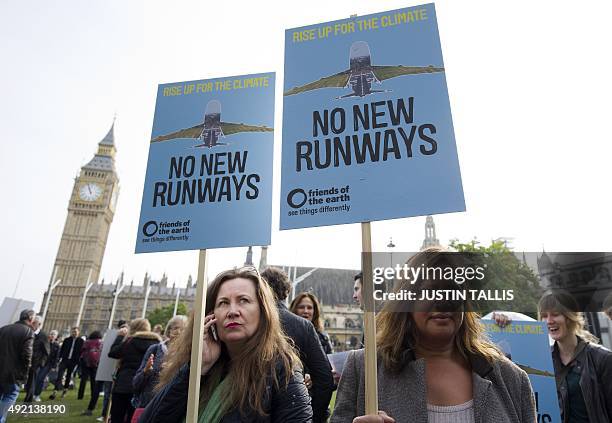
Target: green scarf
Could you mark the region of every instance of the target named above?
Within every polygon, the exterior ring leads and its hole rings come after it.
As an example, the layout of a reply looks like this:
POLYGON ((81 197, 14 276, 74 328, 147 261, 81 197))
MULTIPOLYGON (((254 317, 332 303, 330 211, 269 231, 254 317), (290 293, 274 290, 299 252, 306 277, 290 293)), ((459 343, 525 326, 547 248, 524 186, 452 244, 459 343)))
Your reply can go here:
POLYGON ((224 389, 227 384, 227 377, 220 382, 214 390, 204 409, 199 416, 198 423, 219 423, 227 410, 227 397, 225 389, 224 389))

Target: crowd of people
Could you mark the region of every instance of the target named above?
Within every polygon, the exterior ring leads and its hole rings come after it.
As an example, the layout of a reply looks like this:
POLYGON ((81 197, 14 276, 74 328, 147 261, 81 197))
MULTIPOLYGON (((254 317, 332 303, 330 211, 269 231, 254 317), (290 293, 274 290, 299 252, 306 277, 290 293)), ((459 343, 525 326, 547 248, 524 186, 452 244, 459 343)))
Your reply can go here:
MULTIPOLYGON (((291 284, 285 272, 270 266, 260 274, 253 266, 224 271, 209 283, 206 296, 198 419, 199 423, 266 422, 272 423, 427 422, 537 422, 535 397, 527 373, 511 362, 488 338, 479 317, 466 301, 417 301, 413 310, 399 309, 396 302, 388 302, 377 315, 377 351, 378 415, 365 415, 365 360, 363 348, 349 353, 340 376, 331 366, 328 356, 334 349, 324 330, 321 304, 313 292, 301 292, 287 305, 291 284), (337 390, 334 410, 329 407, 333 392, 337 390)), ((38 329, 42 320, 31 310, 24 310, 17 323, 0 328, 0 423, 4 421, 23 384, 26 402, 39 400, 49 374, 55 388, 49 398, 64 397, 77 367, 81 376, 78 398, 84 398, 86 381, 90 380, 90 401, 83 415, 93 415, 101 392, 105 392, 101 419, 109 416, 112 423, 182 422, 186 418, 194 316, 174 316, 164 327, 152 327, 148 319, 121 320, 107 357, 118 359, 113 382, 100 382, 95 379, 102 352, 102 333, 93 330, 84 341, 77 327, 59 344, 57 330, 46 334, 38 329)), ((539 302, 539 313, 555 343, 551 350, 563 423, 609 423, 612 416, 612 353, 598 344, 596 339, 586 331, 581 313, 574 311, 565 297, 548 292, 539 302)), ((445 255, 434 249, 412 256, 410 266, 447 265, 445 255)), ((394 290, 417 291, 436 288, 439 281, 422 278, 416 281, 400 280, 394 290)), ((361 305, 362 273, 355 276, 353 299, 361 305)), ((502 313, 495 318, 502 327, 509 321, 502 313)))

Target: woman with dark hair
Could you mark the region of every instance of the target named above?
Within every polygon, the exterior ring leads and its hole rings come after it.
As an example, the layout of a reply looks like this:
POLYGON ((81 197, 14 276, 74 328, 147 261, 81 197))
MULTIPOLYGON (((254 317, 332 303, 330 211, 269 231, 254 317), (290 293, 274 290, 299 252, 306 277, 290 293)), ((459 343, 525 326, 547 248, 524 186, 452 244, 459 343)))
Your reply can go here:
MULTIPOLYGON (((453 281, 438 281, 434 278, 399 279, 394 290, 415 291, 417 300, 408 304, 402 301, 388 301, 377 317, 378 392, 379 408, 384 411, 375 416, 365 416, 365 383, 364 350, 353 351, 348 356, 339 385, 332 423, 356 422, 488 422, 531 423, 536 421, 534 396, 527 374, 507 359, 487 338, 476 313, 470 311, 469 303, 461 300, 437 301, 420 300, 420 294, 425 290, 443 289, 456 290, 460 287, 453 281)), ((440 249, 428 249, 413 256, 406 264, 413 268, 444 268, 455 265, 450 254, 440 249)))
MULTIPOLYGON (((311 422, 312 411, 308 394, 298 367, 299 359, 282 332, 278 313, 270 287, 263 281, 255 268, 247 267, 240 269, 228 270, 218 275, 208 286, 205 314, 202 361, 202 378, 199 407, 199 422, 214 423, 247 422, 294 423, 311 422)), ((188 392, 191 348, 194 321, 193 312, 185 329, 178 340, 169 347, 160 377, 159 392, 149 403, 140 419, 140 423, 162 422, 166 423, 181 422, 185 418, 188 392)))
POLYGON ((332 354, 333 352, 329 337, 325 332, 323 322, 320 303, 315 295, 309 292, 303 292, 296 296, 291 303, 290 308, 291 312, 312 322, 319 338, 324 351, 327 354, 332 354))
POLYGON ((81 398, 85 388, 88 379, 89 379, 91 396, 87 409, 81 414, 91 416, 96 406, 98 399, 102 382, 96 382, 95 378, 99 362, 102 349, 102 335, 100 331, 92 331, 82 346, 80 358, 81 372, 81 380, 79 388, 79 394, 81 398))
MULTIPOLYGON (((333 351, 329 337, 324 331, 320 310, 321 307, 317 298, 314 294, 307 292, 303 292, 295 297, 290 306, 290 311, 295 314, 310 321, 313 325, 323 348, 324 354, 332 354, 333 351)), ((307 388, 311 391, 312 383, 309 370, 306 366, 304 369, 304 377, 307 388)))

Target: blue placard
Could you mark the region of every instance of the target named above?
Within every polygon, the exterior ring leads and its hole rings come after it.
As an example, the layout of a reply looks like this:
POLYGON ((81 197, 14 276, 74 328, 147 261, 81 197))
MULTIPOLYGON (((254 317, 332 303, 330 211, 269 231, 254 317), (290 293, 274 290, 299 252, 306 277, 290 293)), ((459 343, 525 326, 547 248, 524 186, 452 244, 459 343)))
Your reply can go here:
POLYGON ((434 4, 420 6, 286 30, 285 57, 280 228, 288 229, 388 219, 466 210, 464 200, 434 4))
POLYGON ((136 244, 136 253, 147 252, 186 250, 254 245, 269 245, 271 237, 271 212, 275 73, 266 73, 159 85, 136 244))
POLYGON ((536 396, 536 404, 539 423, 561 423, 552 357, 546 325, 544 322, 513 322, 502 329, 491 320, 483 320, 491 340, 499 346, 507 357, 520 367, 527 372, 534 392, 536 396))

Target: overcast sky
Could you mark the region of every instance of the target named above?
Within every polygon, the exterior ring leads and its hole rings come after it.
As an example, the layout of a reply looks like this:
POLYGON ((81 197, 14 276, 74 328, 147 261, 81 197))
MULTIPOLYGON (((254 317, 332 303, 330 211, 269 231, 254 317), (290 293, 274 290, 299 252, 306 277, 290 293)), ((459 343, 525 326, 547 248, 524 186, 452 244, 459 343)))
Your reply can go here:
MULTIPOLYGON (((0 299, 12 295, 23 265, 17 296, 40 303, 49 280, 65 220, 69 197, 79 168, 90 160, 116 115, 117 166, 121 191, 104 258, 101 277, 114 281, 124 269, 126 278, 140 284, 146 271, 158 279, 165 272, 181 287, 197 270, 197 251, 137 255, 133 254, 158 83, 276 71, 275 158, 280 160, 284 29, 421 4, 413 1, 371 1, 244 2, 78 1, 42 2, 7 0, 0 3, 0 117, 2 136, 0 155, 1 194, 0 299)), ((531 251, 609 251, 612 237, 610 192, 612 145, 609 129, 612 92, 609 74, 612 7, 610 1, 558 2, 436 1, 436 7, 463 182, 467 212, 435 216, 439 239, 444 243, 454 237, 466 242, 475 237, 484 242, 500 237, 511 237, 514 249, 531 251)), ((361 242, 359 224, 278 232, 280 161, 274 163, 273 233, 268 262, 326 267, 359 268, 361 242)), ((418 250, 424 236, 424 217, 372 223, 374 250, 384 251, 391 235, 398 251, 418 250)), ((243 262, 246 249, 212 250, 209 275, 243 262)))

